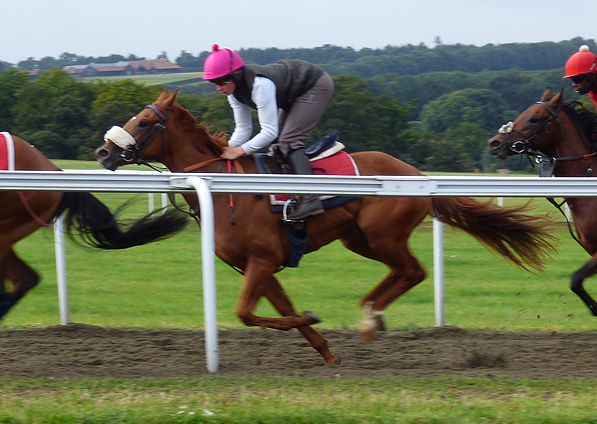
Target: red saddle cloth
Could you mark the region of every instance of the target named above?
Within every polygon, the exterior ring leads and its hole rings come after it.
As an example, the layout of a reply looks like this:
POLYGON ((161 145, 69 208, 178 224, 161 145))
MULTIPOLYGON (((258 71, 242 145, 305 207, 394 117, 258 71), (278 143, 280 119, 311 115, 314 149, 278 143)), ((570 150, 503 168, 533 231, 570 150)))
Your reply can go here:
POLYGON ((10 134, 6 132, 0 132, 0 170, 14 170, 14 149, 13 142, 12 138, 10 134))
MULTIPOLYGON (((344 151, 340 151, 330 156, 324 158, 311 161, 314 175, 345 175, 358 176, 359 172, 356 164, 350 155, 344 151)), ((270 198, 272 205, 282 205, 290 199, 290 195, 270 195, 270 198)), ((338 196, 320 196, 320 199, 325 200, 338 196)))

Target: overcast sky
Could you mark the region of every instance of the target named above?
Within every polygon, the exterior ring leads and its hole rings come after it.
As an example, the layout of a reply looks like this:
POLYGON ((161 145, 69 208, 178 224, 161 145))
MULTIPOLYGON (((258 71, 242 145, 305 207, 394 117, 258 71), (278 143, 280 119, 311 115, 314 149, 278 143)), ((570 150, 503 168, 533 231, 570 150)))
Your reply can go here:
POLYGON ((2 21, 0 25, 0 60, 15 63, 29 58, 40 59, 46 56, 57 57, 66 52, 82 56, 135 55, 152 59, 164 51, 173 62, 183 49, 194 55, 209 49, 214 42, 228 48, 310 48, 329 44, 358 49, 423 43, 432 48, 437 36, 446 44, 471 44, 475 45, 568 40, 575 37, 597 39, 597 0, 426 0, 117 0, 0 0, 2 21))

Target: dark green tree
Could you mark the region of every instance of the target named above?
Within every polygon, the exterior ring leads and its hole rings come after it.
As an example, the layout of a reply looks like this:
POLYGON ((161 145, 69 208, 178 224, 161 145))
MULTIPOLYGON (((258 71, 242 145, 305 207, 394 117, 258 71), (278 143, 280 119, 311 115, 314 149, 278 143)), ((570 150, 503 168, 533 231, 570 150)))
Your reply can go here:
POLYGON ((76 81, 64 71, 53 70, 44 73, 34 81, 23 86, 18 94, 18 100, 13 108, 14 120, 14 131, 28 140, 34 140, 42 152, 51 158, 58 158, 73 159, 77 158, 79 146, 83 144, 85 135, 89 127, 89 110, 94 97, 93 86, 76 81))
POLYGON ((470 122, 461 122, 457 127, 448 129, 445 134, 446 141, 451 145, 458 146, 461 157, 462 166, 462 170, 471 171, 478 170, 482 171, 484 167, 483 160, 483 154, 488 150, 487 141, 495 132, 491 132, 481 128, 478 124, 470 122))
POLYGON ((13 132, 14 121, 13 108, 17 102, 17 93, 27 84, 28 80, 26 72, 19 71, 15 68, 8 68, 0 73, 0 131, 13 132))
POLYGON ((421 113, 421 119, 426 129, 438 133, 444 133, 447 129, 456 127, 462 122, 472 122, 489 131, 497 130, 505 121, 507 116, 511 115, 509 106, 497 92, 487 89, 466 89, 452 92, 441 96, 425 105, 421 113))
POLYGON ((118 81, 99 82, 95 87, 95 97, 90 106, 90 123, 87 137, 79 150, 79 157, 83 159, 93 159, 93 151, 103 143, 103 134, 114 125, 122 126, 133 116, 137 114, 145 105, 150 104, 158 97, 162 89, 157 86, 148 86, 137 83, 130 79, 118 81))

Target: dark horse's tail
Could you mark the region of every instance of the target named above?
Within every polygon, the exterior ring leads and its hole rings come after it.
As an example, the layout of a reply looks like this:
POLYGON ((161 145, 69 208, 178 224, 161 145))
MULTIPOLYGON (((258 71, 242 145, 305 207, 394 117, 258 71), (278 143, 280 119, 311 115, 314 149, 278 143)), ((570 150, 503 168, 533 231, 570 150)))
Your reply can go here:
POLYGON ((157 214, 153 217, 149 215, 135 222, 127 228, 118 222, 108 207, 91 194, 82 192, 65 192, 55 215, 58 216, 64 212, 64 225, 66 233, 77 242, 81 241, 90 246, 105 249, 123 249, 144 244, 162 239, 178 232, 183 229, 188 222, 186 216, 174 210, 168 211, 164 214, 157 214))
POLYGON ((554 251, 555 237, 549 234, 547 227, 550 222, 540 217, 527 214, 529 204, 510 208, 497 206, 490 201, 484 202, 479 202, 473 199, 461 197, 435 197, 433 201, 433 208, 432 215, 442 222, 466 231, 488 247, 517 265, 526 270, 531 269, 542 270, 544 260, 554 251))

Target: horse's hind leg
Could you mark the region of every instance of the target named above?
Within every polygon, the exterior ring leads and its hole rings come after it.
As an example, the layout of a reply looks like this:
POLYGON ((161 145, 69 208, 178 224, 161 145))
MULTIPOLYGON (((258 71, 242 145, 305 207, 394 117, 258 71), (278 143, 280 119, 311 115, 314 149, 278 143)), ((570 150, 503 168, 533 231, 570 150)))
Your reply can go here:
POLYGON ((39 280, 39 275, 16 255, 12 249, 11 249, 6 256, 2 264, 0 275, 2 278, 2 286, 0 290, 0 319, 30 290, 38 284, 39 280), (4 285, 6 280, 12 284, 12 289, 7 292, 4 285))
POLYGON ((593 256, 582 268, 573 274, 571 282, 571 290, 580 297, 590 310, 593 315, 597 317, 597 303, 586 291, 583 286, 584 280, 597 272, 597 256, 593 256))
MULTIPOLYGON (((276 278, 272 276, 270 282, 264 291, 264 295, 271 303, 278 312, 283 316, 297 316, 295 309, 282 287, 276 278)), ((342 361, 338 356, 331 353, 329 349, 327 340, 316 330, 310 326, 296 327, 309 342, 315 350, 319 352, 327 364, 335 363, 341 365, 342 361)))
POLYGON ((407 291, 421 282, 425 279, 425 272, 417 260, 410 252, 407 244, 407 240, 397 241, 387 238, 380 237, 375 241, 370 242, 360 236, 342 241, 346 247, 358 254, 384 263, 390 267, 390 273, 369 293, 360 301, 364 314, 359 331, 364 340, 369 341, 374 339, 378 331, 386 329, 381 313, 387 306, 407 291))

